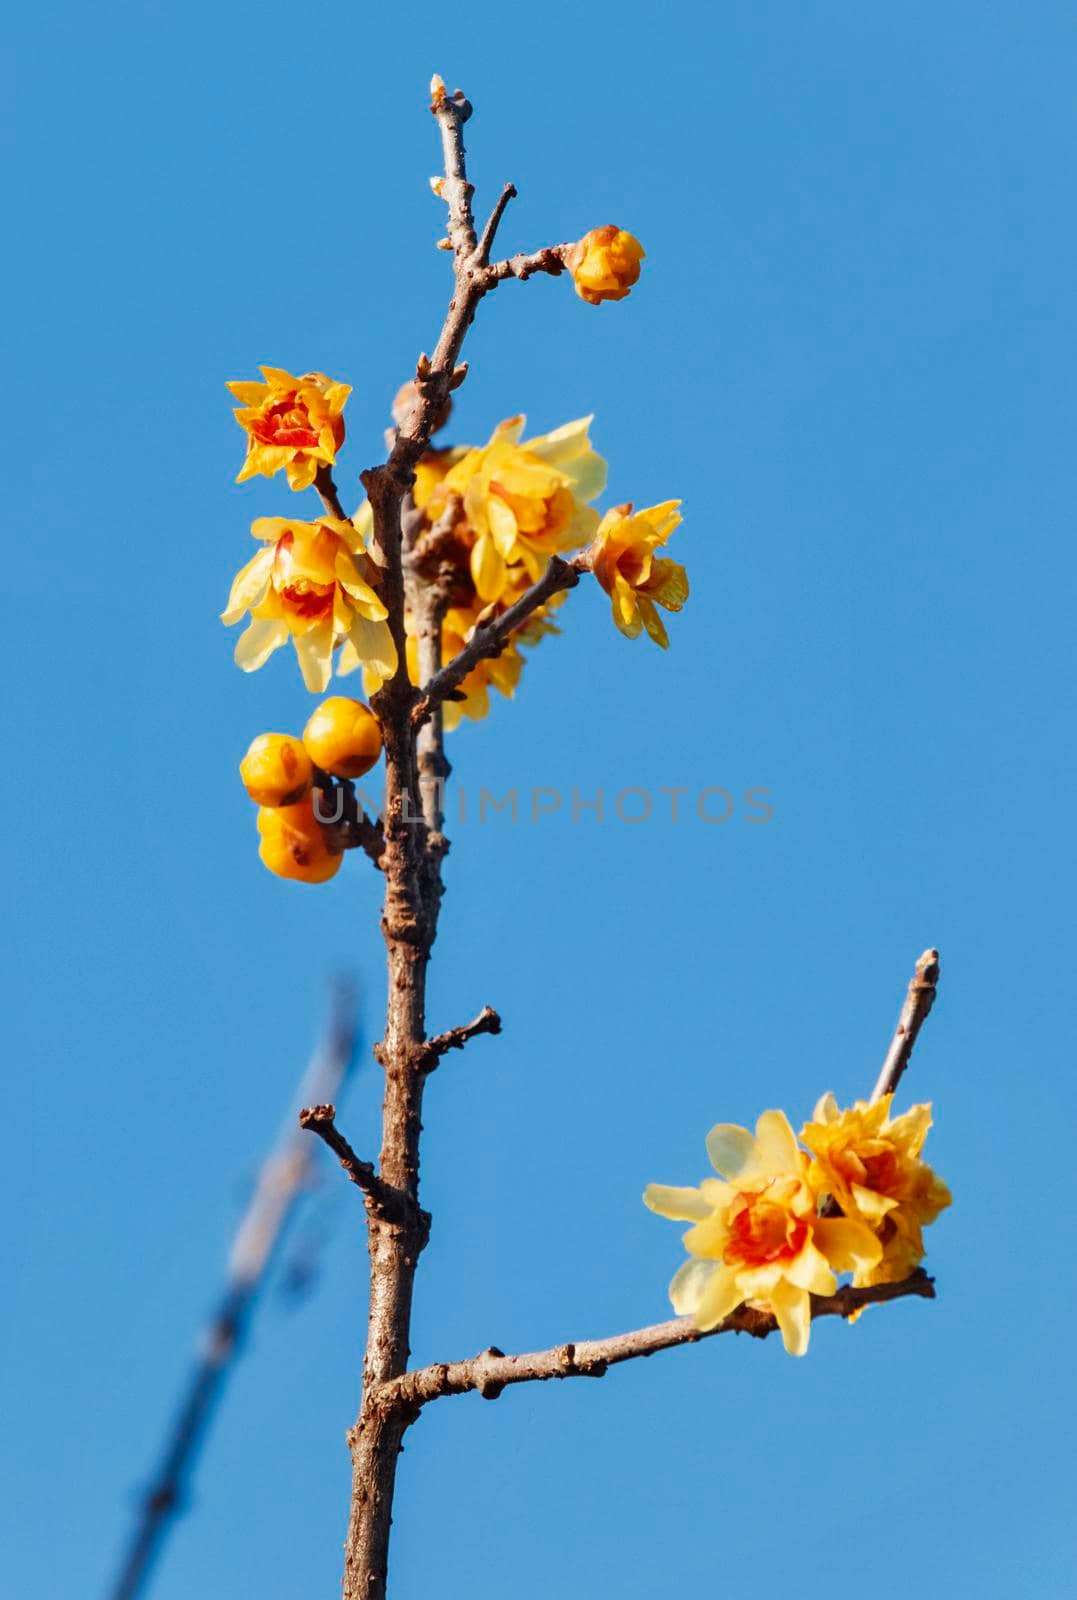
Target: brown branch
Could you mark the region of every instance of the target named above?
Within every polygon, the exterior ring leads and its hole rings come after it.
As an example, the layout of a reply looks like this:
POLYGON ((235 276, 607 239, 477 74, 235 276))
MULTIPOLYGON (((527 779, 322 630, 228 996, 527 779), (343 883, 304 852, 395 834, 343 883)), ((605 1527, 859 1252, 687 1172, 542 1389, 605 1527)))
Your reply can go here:
POLYGON ((584 552, 566 561, 556 556, 552 557, 542 577, 505 611, 476 626, 468 643, 453 659, 425 683, 421 696, 412 710, 412 724, 419 728, 426 722, 480 661, 499 655, 507 645, 514 631, 555 594, 576 586, 582 572, 589 570, 589 553, 584 552))
POLYGON ((491 265, 488 270, 490 288, 511 277, 523 281, 540 272, 559 277, 566 269, 566 253, 571 247, 568 243, 554 246, 548 246, 528 254, 520 253, 491 265))
POLYGON ((361 1159, 335 1125, 335 1107, 331 1104, 317 1104, 299 1111, 299 1124, 302 1129, 315 1133, 337 1157, 342 1168, 350 1180, 363 1192, 365 1204, 371 1216, 381 1221, 396 1222, 412 1219, 413 1209, 410 1197, 381 1178, 372 1164, 361 1159))
POLYGON ((314 804, 315 815, 331 843, 331 847, 341 851, 356 848, 362 848, 377 868, 382 871, 385 848, 385 834, 381 822, 366 815, 359 805, 354 783, 348 779, 335 779, 329 774, 315 767, 314 785, 317 792, 314 804))
POLYGON ((478 1016, 469 1023, 448 1030, 428 1040, 424 1047, 424 1070, 428 1073, 434 1070, 444 1054, 453 1049, 461 1049, 472 1039, 483 1034, 495 1035, 501 1033, 502 1023, 499 1015, 491 1006, 485 1006, 478 1016))
POLYGON ((331 517, 344 521, 350 521, 344 510, 337 491, 331 467, 322 462, 317 469, 313 485, 321 500, 326 511, 331 517))
POLYGON ((467 179, 463 126, 472 114, 472 107, 459 88, 448 96, 442 80, 436 74, 431 83, 431 109, 438 123, 442 142, 445 176, 436 181, 436 192, 447 202, 449 214, 449 236, 458 260, 474 251, 477 245, 471 206, 473 187, 467 179))
POLYGON ((895 1090, 909 1063, 918 1034, 934 1003, 940 974, 939 955, 937 949, 928 949, 920 956, 911 980, 890 1047, 871 1097, 873 1103, 895 1090))
POLYGON ((497 231, 507 206, 518 195, 515 187, 511 182, 505 184, 487 222, 478 245, 477 256, 477 264, 484 266, 488 265, 491 251, 497 231))
MULTIPOLYGON (((434 1365, 411 1371, 381 1386, 377 1400, 387 1411, 398 1407, 412 1412, 435 1398, 472 1391, 494 1399, 510 1384, 573 1377, 601 1377, 614 1365, 730 1332, 764 1338, 778 1330, 774 1315, 745 1305, 735 1311, 715 1328, 703 1333, 684 1317, 607 1338, 562 1344, 540 1352, 509 1356, 493 1347, 470 1359, 434 1365)), ((857 1288, 846 1286, 827 1296, 812 1296, 812 1320, 828 1316, 848 1317, 865 1306, 911 1296, 934 1299, 933 1280, 920 1268, 904 1281, 857 1288)))

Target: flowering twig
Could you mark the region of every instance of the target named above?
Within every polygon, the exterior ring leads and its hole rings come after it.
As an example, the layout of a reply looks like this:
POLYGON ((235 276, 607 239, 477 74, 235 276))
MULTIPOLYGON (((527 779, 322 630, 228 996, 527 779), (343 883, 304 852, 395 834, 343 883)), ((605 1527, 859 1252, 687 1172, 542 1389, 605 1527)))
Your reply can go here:
MULTIPOLYGON (((699 1331, 688 1318, 679 1318, 607 1338, 561 1344, 540 1352, 508 1356, 494 1347, 466 1360, 437 1364, 408 1372, 381 1387, 377 1400, 386 1407, 402 1406, 413 1412, 433 1399, 474 1390, 488 1398, 496 1398, 510 1384, 573 1377, 602 1377, 611 1366, 726 1333, 744 1333, 763 1339, 778 1330, 775 1316, 744 1304, 707 1333, 699 1331)), ((846 1286, 827 1296, 811 1296, 812 1320, 828 1316, 847 1318, 867 1305, 886 1302, 909 1296, 935 1298, 933 1280, 920 1268, 903 1281, 858 1288, 846 1286)))
POLYGON ((567 243, 544 247, 532 253, 520 253, 495 263, 489 269, 490 287, 511 277, 523 281, 538 273, 545 273, 552 276, 559 276, 566 268, 565 252, 571 248, 567 243))
POLYGON ((505 611, 476 626, 468 643, 424 685, 421 697, 412 709, 412 723, 420 728, 481 660, 498 656, 508 643, 513 633, 541 606, 557 593, 575 587, 583 572, 589 570, 588 551, 566 561, 556 556, 552 557, 542 577, 505 611))
POLYGON ((895 1090, 908 1065, 920 1028, 930 1012, 934 1003, 940 973, 939 954, 936 949, 928 949, 918 959, 913 977, 910 982, 891 1044, 871 1097, 873 1103, 895 1090))

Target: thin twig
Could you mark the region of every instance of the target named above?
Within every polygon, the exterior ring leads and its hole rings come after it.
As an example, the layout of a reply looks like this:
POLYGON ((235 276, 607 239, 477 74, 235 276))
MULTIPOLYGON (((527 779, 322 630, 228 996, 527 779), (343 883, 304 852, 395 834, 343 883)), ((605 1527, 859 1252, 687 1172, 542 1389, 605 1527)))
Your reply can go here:
POLYGON ((937 949, 928 949, 920 956, 904 1002, 890 1047, 871 1097, 872 1104, 895 1090, 909 1063, 918 1034, 934 1003, 940 974, 939 955, 937 949))
POLYGON ((472 1039, 483 1034, 495 1035, 501 1033, 502 1023, 499 1015, 491 1006, 485 1006, 478 1016, 468 1023, 448 1030, 428 1040, 424 1047, 424 1068, 428 1073, 434 1070, 445 1053, 453 1049, 461 1049, 472 1039))
POLYGON ((488 265, 491 251, 497 231, 507 206, 518 195, 515 186, 510 182, 505 184, 487 222, 478 245, 477 256, 478 264, 482 266, 488 265))
MULTIPOLYGON (((562 1344, 543 1351, 512 1356, 493 1348, 467 1360, 437 1364, 406 1373, 381 1386, 377 1401, 386 1408, 416 1409, 436 1398, 476 1390, 486 1398, 496 1398, 508 1384, 574 1377, 602 1377, 611 1366, 734 1331, 762 1339, 777 1331, 778 1324, 773 1314, 743 1305, 713 1329, 701 1333, 688 1318, 679 1318, 608 1338, 562 1344)), ((904 1281, 857 1288, 848 1285, 827 1296, 811 1296, 812 1320, 828 1316, 848 1317, 865 1306, 911 1296, 934 1299, 933 1280, 920 1268, 904 1281)))
POLYGON ((442 141, 445 176, 438 180, 438 192, 449 207, 449 236, 458 260, 476 250, 476 239, 471 207, 472 186, 467 180, 463 125, 472 115, 472 107, 459 89, 449 96, 441 79, 435 76, 431 85, 432 100, 431 109, 437 119, 442 141))
POLYGON ((326 512, 333 518, 344 521, 350 521, 344 510, 337 491, 331 467, 323 463, 318 466, 314 480, 313 486, 321 499, 326 512))
MULTIPOLYGON (((205 1440, 216 1404, 243 1345, 259 1293, 287 1227, 309 1183, 314 1147, 296 1132, 290 1115, 285 1133, 263 1165, 250 1202, 233 1240, 225 1288, 200 1342, 201 1352, 173 1421, 159 1467, 141 1503, 137 1523, 111 1594, 111 1600, 134 1600, 143 1593, 172 1521, 184 1508, 197 1455, 205 1440)), ((300 1097, 339 1093, 357 1057, 357 996, 352 984, 340 984, 334 995, 327 1033, 300 1085, 300 1097)))
POLYGON ((565 254, 571 247, 568 243, 546 247, 530 253, 520 253, 491 265, 488 269, 489 288, 511 277, 523 281, 536 274, 543 273, 553 276, 560 276, 566 269, 565 254))
POLYGON ((335 1107, 331 1104, 317 1104, 300 1110, 298 1118, 300 1127, 317 1135, 337 1157, 348 1178, 361 1189, 369 1213, 380 1220, 399 1221, 410 1215, 408 1196, 381 1178, 372 1164, 361 1159, 335 1125, 335 1107))
POLYGON ((413 725, 420 728, 434 711, 462 682, 479 661, 499 655, 508 643, 513 633, 542 605, 558 592, 575 587, 583 572, 589 570, 588 551, 566 561, 556 556, 552 557, 542 577, 505 611, 476 626, 469 641, 462 650, 424 685, 422 695, 412 710, 413 725))

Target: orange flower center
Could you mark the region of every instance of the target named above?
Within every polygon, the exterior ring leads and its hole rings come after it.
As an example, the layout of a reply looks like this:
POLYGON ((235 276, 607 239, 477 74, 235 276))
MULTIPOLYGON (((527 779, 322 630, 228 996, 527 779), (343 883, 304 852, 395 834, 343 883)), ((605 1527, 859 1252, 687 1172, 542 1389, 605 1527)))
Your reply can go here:
POLYGON ((896 1153, 891 1145, 879 1142, 861 1146, 859 1151, 850 1147, 833 1153, 832 1162, 835 1169, 848 1183, 858 1185, 883 1195, 891 1195, 896 1191, 901 1177, 896 1153))
POLYGON ((305 406, 296 402, 296 395, 292 392, 266 408, 250 423, 251 433, 264 445, 302 449, 316 447, 319 441, 317 432, 312 428, 310 418, 305 406))
POLYGON ((332 615, 336 588, 331 559, 335 556, 335 536, 323 528, 312 541, 303 540, 297 553, 295 535, 289 530, 276 543, 273 584, 285 610, 295 618, 305 620, 324 620, 332 615), (311 568, 321 576, 311 576, 311 568))
POLYGON ((730 1238, 722 1254, 726 1265, 756 1267, 794 1258, 804 1246, 808 1233, 808 1222, 794 1216, 788 1208, 762 1196, 742 1194, 734 1201, 730 1221, 730 1238))

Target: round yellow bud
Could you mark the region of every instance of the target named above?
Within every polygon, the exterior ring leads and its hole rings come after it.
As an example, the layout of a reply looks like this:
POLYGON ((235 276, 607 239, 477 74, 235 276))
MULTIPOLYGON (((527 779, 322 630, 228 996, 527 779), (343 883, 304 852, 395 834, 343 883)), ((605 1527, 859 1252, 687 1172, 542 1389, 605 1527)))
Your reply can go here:
POLYGON ((353 779, 361 777, 375 765, 381 753, 382 744, 380 728, 376 718, 366 705, 354 699, 339 696, 328 698, 315 710, 304 731, 303 742, 310 758, 321 769, 337 777, 353 779))
POLYGON ((253 740, 239 768, 242 780, 251 799, 262 806, 277 807, 294 803, 309 792, 313 777, 312 763, 301 740, 288 735, 263 734, 253 740))
POLYGON ((340 868, 342 853, 330 850, 325 833, 314 813, 312 796, 308 794, 297 803, 275 807, 260 807, 256 824, 261 838, 259 854, 264 865, 277 876, 307 883, 321 883, 333 877, 340 868))
POLYGON ((640 242, 631 234, 612 225, 606 225, 592 230, 564 252, 564 259, 572 277, 577 294, 590 304, 599 304, 606 300, 619 301, 627 295, 640 276, 640 263, 646 254, 640 242))

